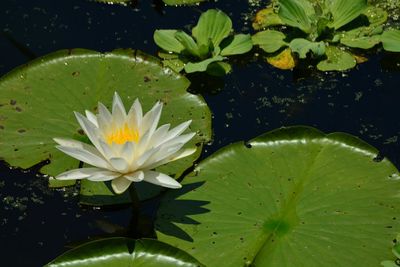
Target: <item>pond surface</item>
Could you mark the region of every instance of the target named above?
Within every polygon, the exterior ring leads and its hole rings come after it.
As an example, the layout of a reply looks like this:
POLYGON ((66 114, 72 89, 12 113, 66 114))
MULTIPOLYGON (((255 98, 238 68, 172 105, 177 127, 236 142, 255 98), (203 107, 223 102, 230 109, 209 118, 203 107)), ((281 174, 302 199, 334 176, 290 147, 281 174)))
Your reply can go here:
MULTIPOLYGON (((192 76, 191 92, 204 96, 213 113, 214 141, 205 147, 202 158, 221 147, 238 140, 247 140, 279 127, 293 125, 309 125, 326 132, 342 131, 355 135, 376 147, 396 165, 400 168, 400 122, 399 117, 400 83, 400 55, 386 54, 378 51, 376 55, 369 55, 370 60, 351 71, 343 73, 318 73, 311 71, 282 71, 273 68, 252 53, 248 56, 234 59, 233 73, 221 79, 192 76)), ((215 7, 224 11, 232 18, 236 31, 251 32, 251 14, 260 7, 258 1, 224 0, 192 7, 165 7, 158 1, 141 1, 136 5, 125 7, 114 5, 105 5, 83 0, 65 0, 61 1, 41 0, 30 1, 2 0, 0 4, 0 75, 35 58, 57 50, 69 48, 86 48, 104 52, 119 48, 134 48, 155 55, 158 49, 151 38, 155 29, 170 28, 189 28, 195 24, 201 12, 215 7)), ((131 213, 130 208, 122 208, 116 211, 79 207, 76 189, 52 191, 47 188, 47 179, 36 175, 35 168, 29 171, 14 170, 2 163, 0 167, 0 237, 3 245, 0 251, 3 266, 40 266, 46 263, 73 245, 97 236, 112 236, 114 231, 119 230, 114 224, 124 227, 129 224, 131 213)), ((158 200, 146 202, 145 207, 149 215, 153 215, 158 200)))

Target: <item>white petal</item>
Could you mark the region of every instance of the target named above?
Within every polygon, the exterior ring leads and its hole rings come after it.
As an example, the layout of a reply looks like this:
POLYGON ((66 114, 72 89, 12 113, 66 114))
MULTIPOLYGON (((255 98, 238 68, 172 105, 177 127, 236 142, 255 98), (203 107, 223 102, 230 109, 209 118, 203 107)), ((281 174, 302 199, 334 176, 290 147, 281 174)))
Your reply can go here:
POLYGON ((110 158, 109 160, 111 164, 114 169, 121 173, 124 173, 128 171, 129 166, 125 159, 121 158, 110 158))
POLYGON ((125 159, 128 163, 132 162, 134 155, 136 144, 133 142, 126 142, 123 146, 120 152, 119 156, 125 159))
POLYGON ((100 134, 97 127, 85 117, 81 114, 77 112, 74 112, 77 120, 80 125, 92 143, 98 150, 99 148, 99 142, 98 142, 100 134))
POLYGON ((124 177, 122 176, 117 178, 113 180, 112 180, 111 184, 113 189, 116 194, 120 194, 126 191, 129 187, 132 182, 124 177))
POLYGON ((164 141, 165 142, 166 142, 177 136, 181 134, 188 128, 192 121, 193 120, 189 120, 189 121, 184 122, 169 131, 164 141))
POLYGON ((86 163, 99 168, 108 169, 111 167, 108 163, 102 156, 95 148, 90 146, 84 147, 72 147, 60 146, 56 146, 56 148, 68 155, 86 163))
POLYGON ((150 135, 152 135, 156 128, 158 124, 162 110, 162 106, 163 106, 161 102, 157 102, 150 111, 145 114, 143 118, 142 122, 139 128, 141 136, 150 131, 150 135))
POLYGON ((149 142, 149 146, 154 147, 156 147, 165 142, 166 137, 168 133, 169 127, 170 129, 170 124, 164 124, 157 129, 151 137, 151 139, 149 142))
POLYGON ((139 167, 142 169, 152 169, 156 167, 166 163, 170 161, 169 159, 174 155, 182 148, 183 144, 179 144, 168 147, 165 147, 152 155, 142 166, 139 167))
POLYGON ((160 150, 159 148, 153 148, 147 151, 139 157, 136 161, 137 166, 139 166, 139 167, 145 163, 146 161, 160 150))
POLYGON ((68 171, 62 173, 55 177, 55 179, 64 180, 70 180, 83 179, 89 177, 94 173, 102 170, 103 169, 95 168, 78 168, 80 169, 75 169, 68 171))
POLYGON ((108 109, 103 104, 99 102, 98 105, 98 112, 99 112, 97 116, 98 126, 103 134, 107 132, 111 125, 112 121, 112 116, 108 109))
POLYGON ((177 152, 168 157, 158 161, 154 161, 150 164, 148 164, 141 166, 141 168, 146 169, 153 169, 157 167, 168 163, 188 156, 194 153, 197 150, 194 148, 190 148, 188 149, 184 149, 177 152))
POLYGON ((138 99, 136 99, 133 104, 128 113, 127 118, 128 121, 132 129, 136 129, 141 125, 143 114, 141 105, 138 99))
POLYGON ((145 172, 144 173, 144 181, 158 185, 165 187, 177 189, 182 187, 181 184, 171 177, 165 174, 153 171, 147 171, 145 172))
POLYGON ((121 174, 116 172, 105 170, 101 170, 93 174, 87 178, 88 180, 97 182, 104 181, 109 181, 117 178, 121 176, 121 174))
POLYGON ((185 144, 186 143, 193 138, 196 134, 197 133, 190 133, 182 135, 173 138, 167 142, 163 143, 163 147, 165 145, 169 146, 181 143, 181 144, 185 144))
POLYGON ((133 173, 127 174, 125 174, 124 177, 129 180, 133 182, 141 182, 144 178, 144 172, 142 171, 138 171, 133 173))
POLYGON ((86 116, 89 121, 92 122, 98 129, 98 124, 96 115, 91 112, 87 110, 86 109, 85 114, 86 116))
POLYGON ((120 97, 116 91, 114 94, 112 108, 112 112, 113 118, 120 116, 123 116, 124 120, 126 116, 126 111, 122 101, 120 97))
POLYGON ((116 154, 114 152, 113 148, 102 140, 99 140, 99 145, 101 148, 100 152, 101 152, 104 158, 108 160, 111 158, 116 156, 116 154))

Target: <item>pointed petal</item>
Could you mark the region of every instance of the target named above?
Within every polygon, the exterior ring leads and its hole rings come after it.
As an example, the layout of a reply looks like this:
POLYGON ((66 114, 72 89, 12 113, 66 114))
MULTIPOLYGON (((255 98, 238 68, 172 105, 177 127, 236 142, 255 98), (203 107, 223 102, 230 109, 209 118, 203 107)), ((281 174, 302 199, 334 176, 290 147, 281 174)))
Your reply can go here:
POLYGON ((177 136, 178 136, 184 132, 189 126, 191 124, 192 120, 191 120, 184 122, 180 124, 174 128, 169 131, 165 139, 165 143, 166 142, 177 136))
POLYGON ((133 173, 127 174, 125 174, 124 177, 129 180, 133 182, 141 182, 144 178, 144 172, 142 171, 138 171, 133 173))
POLYGON ((105 181, 109 181, 117 178, 121 176, 121 174, 116 172, 105 170, 101 170, 99 171, 94 173, 86 179, 96 182, 105 181))
POLYGON ((112 111, 112 113, 113 117, 121 114, 122 115, 126 116, 126 111, 123 103, 120 97, 116 91, 114 94, 113 100, 112 111))
POLYGON ((99 145, 98 141, 100 133, 99 132, 97 127, 85 117, 81 114, 77 112, 74 112, 77 120, 80 125, 92 143, 97 149, 99 149, 99 145))
POLYGON ((87 110, 86 109, 85 114, 86 116, 89 121, 92 122, 98 129, 98 124, 96 115, 91 112, 87 110))
POLYGON ((137 167, 139 167, 144 164, 147 160, 158 152, 160 148, 153 148, 147 151, 139 157, 136 161, 137 167))
POLYGON ((126 142, 123 146, 120 152, 120 154, 119 156, 125 159, 128 163, 129 164, 133 161, 134 153, 136 145, 134 142, 126 142))
POLYGON ((110 160, 109 160, 113 168, 117 171, 121 173, 124 173, 128 171, 129 166, 125 159, 121 158, 110 158, 110 160))
POLYGON ((145 172, 144 173, 144 181, 158 185, 165 187, 177 189, 182 187, 181 184, 171 177, 165 174, 153 171, 147 171, 145 172))
POLYGON ((193 138, 196 134, 197 133, 189 133, 187 134, 181 135, 174 138, 173 138, 167 142, 163 143, 162 147, 163 146, 169 146, 177 144, 184 144, 186 143, 193 138))
POLYGON ((157 129, 151 137, 151 139, 149 142, 149 146, 152 147, 156 147, 165 142, 166 137, 168 133, 169 127, 170 129, 170 124, 164 124, 157 129))
POLYGON ((150 135, 152 135, 156 128, 158 124, 162 110, 162 106, 163 106, 161 102, 157 102, 150 111, 145 114, 143 118, 142 122, 139 128, 141 136, 142 135, 146 133, 150 131, 150 135))
POLYGON ((94 147, 88 145, 84 147, 72 147, 60 146, 56 146, 56 148, 68 155, 86 163, 99 168, 108 169, 111 167, 108 163, 102 156, 94 147))
POLYGON ((138 99, 136 99, 130 109, 128 113, 128 120, 130 125, 132 129, 137 129, 141 125, 143 114, 141 105, 138 99))
POLYGON ((111 184, 113 189, 113 190, 116 194, 120 194, 126 191, 129 187, 132 182, 124 177, 122 176, 112 180, 111 184))
POLYGON ((80 169, 75 169, 68 171, 62 173, 56 176, 55 179, 64 180, 70 180, 83 179, 88 177, 92 175, 92 174, 102 170, 103 169, 95 168, 78 168, 80 169))
POLYGON ((98 126, 100 130, 103 134, 107 133, 111 125, 112 121, 112 116, 106 106, 104 106, 100 101, 98 104, 98 112, 99 112, 97 116, 98 126))
POLYGON ((141 168, 146 169, 153 169, 157 167, 168 163, 188 156, 194 153, 197 149, 195 148, 191 148, 187 149, 184 149, 177 152, 168 157, 158 161, 154 161, 150 164, 148 164, 141 166, 141 168))

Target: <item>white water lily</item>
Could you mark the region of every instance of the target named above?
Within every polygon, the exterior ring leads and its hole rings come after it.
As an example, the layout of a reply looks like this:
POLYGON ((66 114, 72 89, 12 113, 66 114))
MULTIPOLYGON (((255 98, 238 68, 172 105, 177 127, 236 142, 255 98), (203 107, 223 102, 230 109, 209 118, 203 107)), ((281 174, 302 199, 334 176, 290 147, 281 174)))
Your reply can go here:
POLYGON ((157 128, 163 106, 161 102, 157 102, 143 117, 142 106, 137 98, 127 113, 119 95, 115 92, 112 107, 112 114, 102 103, 98 104, 98 115, 86 110, 86 117, 75 111, 76 119, 94 146, 70 139, 53 138, 58 144, 57 148, 62 152, 94 167, 74 169, 60 174, 55 178, 62 180, 85 179, 92 181, 111 181, 112 187, 115 193, 119 194, 125 191, 131 183, 143 181, 170 188, 180 188, 181 186, 176 180, 168 175, 152 170, 156 167, 192 154, 197 149, 181 149, 196 133, 181 134, 189 127, 191 121, 187 121, 170 130, 170 124, 166 124, 157 128))

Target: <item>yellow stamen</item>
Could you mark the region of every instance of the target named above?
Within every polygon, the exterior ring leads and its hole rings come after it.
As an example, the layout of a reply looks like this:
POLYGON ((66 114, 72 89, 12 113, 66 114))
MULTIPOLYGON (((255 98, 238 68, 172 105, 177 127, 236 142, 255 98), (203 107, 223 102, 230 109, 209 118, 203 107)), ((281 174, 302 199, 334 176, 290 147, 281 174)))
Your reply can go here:
POLYGON ((113 142, 117 144, 123 144, 127 142, 132 141, 136 143, 139 141, 139 132, 130 128, 129 127, 125 122, 124 126, 110 133, 106 138, 106 140, 108 144, 112 144, 113 142))

